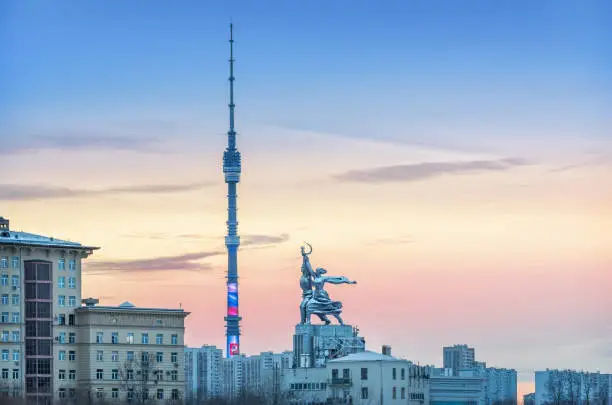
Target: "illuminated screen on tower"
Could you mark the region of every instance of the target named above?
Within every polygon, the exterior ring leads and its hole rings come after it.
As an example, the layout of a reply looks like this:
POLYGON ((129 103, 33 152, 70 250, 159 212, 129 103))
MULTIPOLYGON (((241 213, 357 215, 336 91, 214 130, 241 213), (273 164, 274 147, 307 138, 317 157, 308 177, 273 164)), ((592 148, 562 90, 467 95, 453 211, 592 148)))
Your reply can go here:
POLYGON ((238 300, 237 283, 228 283, 228 296, 227 294, 228 301, 227 316, 238 316, 238 300))
POLYGON ((228 352, 230 356, 238 355, 240 354, 239 347, 239 337, 237 336, 228 336, 228 341, 227 354, 228 352))

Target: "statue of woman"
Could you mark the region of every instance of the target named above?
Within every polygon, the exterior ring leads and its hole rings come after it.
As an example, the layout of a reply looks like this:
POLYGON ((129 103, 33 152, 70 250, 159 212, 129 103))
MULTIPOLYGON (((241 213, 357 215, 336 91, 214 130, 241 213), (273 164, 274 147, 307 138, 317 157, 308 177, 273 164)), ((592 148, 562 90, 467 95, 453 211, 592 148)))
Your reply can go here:
POLYGON ((327 271, 323 268, 318 268, 314 272, 310 266, 309 271, 312 277, 312 283, 314 287, 314 292, 312 296, 308 301, 306 305, 307 318, 314 314, 318 316, 327 324, 331 323, 326 315, 331 315, 335 317, 341 325, 345 325, 340 315, 343 307, 341 301, 332 301, 327 292, 324 288, 326 283, 337 284, 357 284, 357 281, 352 281, 343 276, 326 276, 327 271))

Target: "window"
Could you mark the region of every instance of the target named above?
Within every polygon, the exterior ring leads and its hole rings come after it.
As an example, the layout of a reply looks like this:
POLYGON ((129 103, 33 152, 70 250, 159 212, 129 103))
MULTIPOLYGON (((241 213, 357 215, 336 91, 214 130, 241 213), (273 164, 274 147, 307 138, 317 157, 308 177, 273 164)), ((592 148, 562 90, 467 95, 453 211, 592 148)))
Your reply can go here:
POLYGON ((133 380, 133 377, 134 373, 133 369, 128 369, 126 374, 127 380, 133 380))
POLYGON ((9 377, 9 369, 2 369, 2 379, 8 379, 9 377))
POLYGON ((58 270, 60 271, 64 271, 65 269, 65 260, 64 258, 60 258, 58 261, 58 270))
POLYGON ((61 398, 65 398, 66 396, 66 392, 64 388, 60 388, 59 390, 58 388, 58 396, 61 400, 61 398))
POLYGON ((163 379, 163 372, 160 370, 152 372, 156 375, 156 380, 158 381, 162 381, 163 379))
POLYGON ((76 370, 69 370, 69 380, 76 380, 76 370))
POLYGON ((171 380, 174 381, 178 381, 178 371, 176 370, 172 370, 171 373, 171 380))
POLYGON ((19 287, 20 285, 19 280, 19 276, 17 275, 12 275, 11 278, 11 285, 14 287, 19 287))
POLYGON ((69 343, 71 344, 75 344, 76 342, 76 333, 72 332, 70 332, 69 335, 69 343))
POLYGON ((76 307, 76 296, 69 296, 69 301, 68 303, 70 307, 76 307))
POLYGON ((12 360, 16 362, 19 361, 20 355, 20 354, 19 350, 13 350, 12 355, 13 353, 12 360))
POLYGON ((111 373, 111 376, 112 380, 118 380, 119 378, 119 370, 117 369, 113 369, 111 373))
POLYGON ((8 361, 9 359, 9 350, 7 349, 3 349, 2 352, 2 360, 4 361, 8 361))
POLYGON ((361 368, 361 380, 367 380, 368 378, 368 369, 366 368, 361 368))
POLYGON ((58 358, 61 362, 62 361, 66 360, 66 351, 64 350, 60 350, 58 354, 58 358))
POLYGON ((19 257, 15 256, 13 256, 11 260, 11 267, 14 269, 19 269, 20 265, 19 267, 20 262, 19 257))
POLYGON ((17 369, 13 369, 12 375, 14 380, 18 380, 20 378, 19 375, 19 371, 21 370, 17 369))
POLYGON ((0 257, 0 268, 8 268, 8 258, 7 256, 4 256, 0 257))
POLYGON ((157 399, 160 400, 164 398, 164 390, 162 389, 157 389, 157 399))
POLYGON ((111 339, 111 343, 114 344, 118 344, 119 342, 119 333, 117 332, 112 332, 111 339))
POLYGON ((176 352, 172 352, 174 353, 171 353, 171 362, 173 363, 177 363, 178 354, 176 352))
POLYGON ((61 368, 58 372, 58 379, 61 380, 65 380, 66 378, 66 370, 62 369, 61 368))
POLYGON ((96 379, 98 380, 102 380, 103 378, 103 369, 97 369, 96 372, 96 379))
POLYGON ((73 259, 69 261, 69 271, 75 271, 76 269, 76 260, 73 259))
POLYGON ((405 378, 405 369, 403 368, 401 368, 401 379, 404 380, 405 378))
POLYGON ((9 295, 7 294, 2 294, 1 299, 1 304, 4 305, 8 305, 9 301, 9 295))
POLYGON ((128 351, 127 354, 127 361, 133 361, 134 359, 134 352, 132 351, 128 351))
POLYGON ((20 321, 20 313, 18 312, 13 312, 12 315, 11 320, 12 318, 12 323, 19 323, 20 321))
POLYGON ((163 362, 163 352, 157 352, 156 355, 156 362, 159 363, 163 362))
POLYGON ((161 345, 163 344, 163 334, 157 334, 156 337, 156 344, 161 345))
POLYGON ((64 332, 60 332, 58 336, 58 343, 62 343, 60 344, 66 343, 66 333, 64 332))
POLYGON ((74 351, 69 351, 68 358, 69 361, 76 361, 76 352, 74 351))
POLYGON ((4 342, 8 342, 9 338, 9 332, 7 331, 3 331, 2 334, 1 341, 4 342))
POLYGON ((76 289, 76 277, 69 277, 68 280, 68 288, 72 289, 76 289))
POLYGON ((58 276, 58 288, 64 288, 65 286, 65 278, 64 276, 60 276, 59 278, 58 276))
POLYGON ((133 388, 128 388, 127 393, 127 401, 129 402, 133 400, 134 393, 133 392, 133 388))
POLYGON ((103 352, 102 350, 98 350, 96 356, 96 360, 99 361, 103 361, 103 352))
POLYGON ((76 396, 76 389, 72 388, 68 388, 69 398, 75 398, 76 396))
POLYGON ((141 339, 142 344, 148 344, 148 333, 142 333, 142 341, 141 339))
POLYGON ((8 274, 6 273, 2 273, 2 275, 0 277, 0 285, 4 286, 8 286, 8 274))
POLYGON ((112 388, 111 395, 111 397, 116 399, 117 398, 119 397, 119 389, 117 388, 112 388))
POLYGON ((104 393, 103 388, 97 388, 96 391, 96 397, 100 399, 104 398, 104 393))
POLYGON ((12 341, 15 342, 19 342, 20 340, 20 332, 18 331, 12 331, 12 341))
POLYGON ((65 295, 58 295, 58 305, 61 307, 65 307, 65 299, 66 299, 65 295))
POLYGON ((405 399, 405 387, 402 387, 401 390, 401 399, 405 399))
POLYGON ((96 343, 100 344, 103 343, 103 332, 97 332, 96 335, 96 343))
POLYGON ((174 334, 172 335, 171 336, 171 344, 173 345, 177 345, 178 343, 178 335, 174 334))
POLYGON ((112 362, 118 362, 119 360, 119 356, 117 351, 113 351, 111 354, 111 358, 112 362))
POLYGON ((141 355, 141 362, 144 364, 142 365, 147 365, 149 362, 149 353, 147 352, 142 352, 141 355))
POLYGON ((337 369, 332 369, 332 379, 338 379, 339 375, 339 370, 337 369))
POLYGON ((364 399, 368 399, 368 388, 366 387, 362 387, 361 390, 361 398, 364 399))
POLYGON ((128 344, 133 344, 134 342, 134 333, 129 332, 127 335, 127 339, 126 340, 128 344))
POLYGON ((9 313, 7 312, 2 312, 1 318, 1 322, 4 323, 8 323, 9 317, 9 313))
POLYGON ((178 400, 179 398, 179 390, 177 389, 172 389, 171 399, 174 400, 178 400))
POLYGON ((343 379, 349 379, 350 377, 350 370, 348 369, 343 369, 343 379))
POLYGON ((396 387, 393 387, 392 390, 392 399, 396 399, 397 395, 396 394, 396 387))
POLYGON ((58 317, 58 325, 65 325, 65 314, 59 314, 58 317))
POLYGON ((11 297, 11 304, 15 306, 18 305, 19 305, 19 294, 13 294, 11 297))
POLYGON ((393 368, 392 371, 392 376, 393 380, 396 380, 397 378, 397 372, 396 368, 393 368))

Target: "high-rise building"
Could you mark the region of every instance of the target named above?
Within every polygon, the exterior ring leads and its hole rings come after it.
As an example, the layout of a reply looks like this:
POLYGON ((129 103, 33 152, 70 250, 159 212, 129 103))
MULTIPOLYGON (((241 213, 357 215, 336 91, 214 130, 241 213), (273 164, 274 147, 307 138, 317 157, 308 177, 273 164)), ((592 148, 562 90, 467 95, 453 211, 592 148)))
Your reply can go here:
POLYGON ((9 220, 0 217, 0 349, 1 355, 0 378, 6 382, 1 388, 13 396, 25 396, 32 404, 49 404, 62 393, 60 387, 67 391, 77 389, 76 372, 77 368, 76 353, 79 347, 76 338, 78 331, 75 320, 75 310, 81 303, 81 260, 92 254, 98 247, 86 246, 79 243, 23 232, 11 231, 9 220))
POLYGON ((226 324, 226 356, 229 357, 240 354, 240 326, 238 284, 238 273, 237 254, 240 243, 240 239, 238 235, 237 206, 237 185, 240 181, 241 167, 241 156, 236 147, 236 132, 234 126, 234 112, 235 108, 234 99, 234 74, 233 69, 234 65, 233 48, 233 27, 230 23, 230 55, 229 64, 230 68, 229 83, 229 117, 228 144, 223 156, 223 170, 225 181, 228 187, 228 209, 227 232, 225 242, 228 253, 227 288, 227 313, 225 318, 226 324))
POLYGON ((456 345, 443 348, 443 367, 446 369, 452 369, 455 376, 458 375, 460 370, 472 369, 474 367, 475 359, 475 352, 474 348, 471 348, 464 344, 456 345))
POLYGON ((458 376, 471 376, 484 378, 485 401, 485 405, 504 404, 517 404, 517 371, 513 369, 486 367, 483 363, 479 363, 479 365, 470 370, 460 370, 458 376))
POLYGON ((222 350, 214 346, 205 345, 199 348, 185 348, 186 399, 198 402, 211 399, 222 396, 222 350))

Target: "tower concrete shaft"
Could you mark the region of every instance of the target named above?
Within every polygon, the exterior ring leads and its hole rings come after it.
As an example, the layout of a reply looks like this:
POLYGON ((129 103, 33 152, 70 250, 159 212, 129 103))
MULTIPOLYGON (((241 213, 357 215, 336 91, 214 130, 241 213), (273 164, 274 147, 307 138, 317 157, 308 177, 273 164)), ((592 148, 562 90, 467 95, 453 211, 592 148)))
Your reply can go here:
POLYGON ((241 165, 241 156, 236 147, 236 134, 234 126, 234 71, 233 42, 233 25, 230 23, 230 29, 229 90, 230 96, 229 105, 229 117, 228 144, 223 156, 223 172, 228 188, 228 209, 227 232, 225 242, 228 253, 227 288, 227 314, 225 318, 227 343, 226 348, 226 356, 230 357, 240 354, 240 322, 238 298, 238 273, 237 254, 240 243, 237 227, 237 185, 240 181, 241 165))

